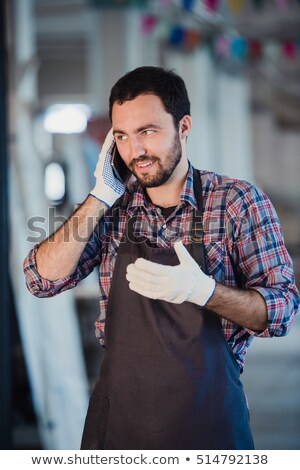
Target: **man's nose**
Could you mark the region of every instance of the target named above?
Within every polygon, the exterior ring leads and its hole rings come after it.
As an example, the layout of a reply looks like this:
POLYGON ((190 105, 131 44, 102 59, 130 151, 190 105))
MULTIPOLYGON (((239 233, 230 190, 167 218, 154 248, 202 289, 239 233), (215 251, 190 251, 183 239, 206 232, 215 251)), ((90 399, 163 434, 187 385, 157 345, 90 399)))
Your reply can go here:
POLYGON ((131 156, 130 154, 131 159, 135 159, 140 157, 146 154, 146 150, 142 140, 140 136, 135 136, 131 138, 130 143, 130 150, 131 156))

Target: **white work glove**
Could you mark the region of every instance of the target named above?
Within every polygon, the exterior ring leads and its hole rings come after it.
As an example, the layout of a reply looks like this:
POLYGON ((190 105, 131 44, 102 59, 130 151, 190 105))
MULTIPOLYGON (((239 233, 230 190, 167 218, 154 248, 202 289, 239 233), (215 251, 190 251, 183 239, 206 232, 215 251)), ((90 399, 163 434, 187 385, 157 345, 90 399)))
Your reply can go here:
POLYGON ((90 193, 92 195, 103 202, 110 208, 114 203, 125 191, 125 185, 116 178, 113 172, 113 169, 111 165, 112 155, 115 145, 115 140, 111 129, 107 135, 101 150, 96 168, 94 174, 96 180, 96 184, 94 188, 90 193))
POLYGON ((178 257, 180 264, 176 266, 166 266, 146 260, 142 258, 138 258, 134 263, 128 265, 127 270, 126 278, 129 282, 130 289, 142 295, 152 299, 159 299, 178 304, 188 301, 196 304, 200 306, 204 306, 214 293, 216 283, 214 279, 205 274, 180 241, 174 244, 174 248, 178 257))

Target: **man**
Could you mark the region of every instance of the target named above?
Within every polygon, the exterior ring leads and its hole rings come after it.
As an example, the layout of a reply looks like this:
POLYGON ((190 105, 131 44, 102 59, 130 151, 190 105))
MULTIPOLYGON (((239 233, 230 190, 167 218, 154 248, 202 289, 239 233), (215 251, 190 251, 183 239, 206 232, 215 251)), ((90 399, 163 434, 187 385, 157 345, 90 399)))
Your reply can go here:
POLYGON ((254 449, 247 405, 240 378, 246 351, 254 336, 268 337, 286 335, 299 305, 299 293, 295 285, 291 260, 285 248, 278 219, 269 199, 254 185, 210 172, 194 170, 187 158, 186 141, 192 126, 189 100, 183 80, 173 72, 154 67, 141 67, 125 75, 112 88, 110 98, 110 115, 112 126, 101 152, 95 173, 96 186, 81 206, 62 228, 30 252, 24 263, 28 289, 39 297, 51 296, 73 287, 91 272, 95 266, 100 265, 100 317, 96 322, 96 334, 105 350, 100 376, 91 398, 82 439, 82 449, 254 449), (112 170, 111 161, 115 146, 136 181, 125 184, 116 177, 112 170))

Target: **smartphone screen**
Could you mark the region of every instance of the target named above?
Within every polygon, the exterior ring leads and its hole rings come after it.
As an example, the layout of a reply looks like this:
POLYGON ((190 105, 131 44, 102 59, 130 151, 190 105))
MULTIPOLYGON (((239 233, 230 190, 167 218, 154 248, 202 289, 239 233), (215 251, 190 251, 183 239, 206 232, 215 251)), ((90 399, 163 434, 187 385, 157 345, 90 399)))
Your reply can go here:
POLYGON ((117 149, 117 148, 116 144, 115 146, 112 157, 112 165, 113 171, 117 179, 123 183, 127 181, 131 175, 130 171, 125 164, 119 153, 117 149))

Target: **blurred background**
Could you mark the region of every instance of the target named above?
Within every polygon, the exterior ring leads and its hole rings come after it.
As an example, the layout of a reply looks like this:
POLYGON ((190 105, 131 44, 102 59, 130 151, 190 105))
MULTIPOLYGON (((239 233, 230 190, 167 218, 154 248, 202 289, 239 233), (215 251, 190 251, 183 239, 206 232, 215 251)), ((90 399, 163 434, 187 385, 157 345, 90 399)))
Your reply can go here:
MULTIPOLYGON (((196 167, 244 179, 257 184, 268 194, 280 217, 287 247, 293 259, 298 287, 300 272, 300 0, 2 0, 0 15, 1 54, 0 63, 1 235, 1 302, 0 355, 0 441, 2 449, 78 449, 90 391, 96 379, 101 361, 101 348, 94 335, 94 325, 99 309, 96 271, 73 290, 51 299, 37 299, 27 292, 22 267, 23 259, 32 247, 59 227, 71 214, 76 204, 83 201, 93 186, 93 172, 103 140, 110 126, 107 117, 109 92, 116 80, 126 72, 140 65, 157 65, 174 69, 185 79, 192 106, 193 128, 188 145, 189 158, 196 167)), ((257 449, 300 449, 300 326, 298 316, 289 335, 284 338, 255 340, 248 354, 242 380, 249 400, 254 437, 257 449)))

